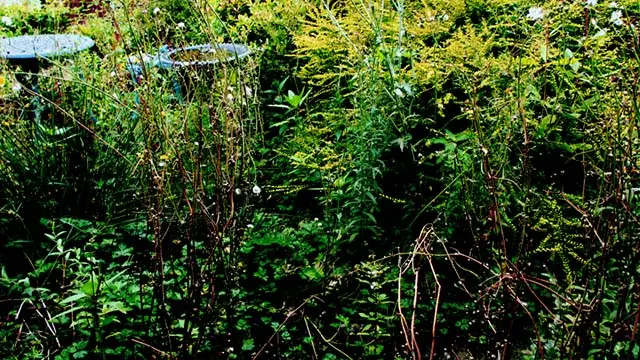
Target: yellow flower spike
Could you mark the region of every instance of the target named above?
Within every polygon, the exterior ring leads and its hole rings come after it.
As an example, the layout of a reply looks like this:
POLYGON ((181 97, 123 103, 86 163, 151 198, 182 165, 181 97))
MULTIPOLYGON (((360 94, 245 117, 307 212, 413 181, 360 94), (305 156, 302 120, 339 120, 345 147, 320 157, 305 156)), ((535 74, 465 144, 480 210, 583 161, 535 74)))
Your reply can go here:
POLYGON ((4 86, 6 83, 6 77, 4 76, 0 76, 0 86, 4 86))

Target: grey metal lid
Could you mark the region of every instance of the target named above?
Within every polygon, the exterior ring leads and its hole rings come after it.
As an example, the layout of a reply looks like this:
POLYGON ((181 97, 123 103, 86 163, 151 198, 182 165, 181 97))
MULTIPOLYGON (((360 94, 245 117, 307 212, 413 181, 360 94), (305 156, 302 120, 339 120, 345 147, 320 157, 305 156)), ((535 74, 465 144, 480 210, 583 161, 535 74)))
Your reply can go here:
POLYGON ((95 42, 91 39, 85 36, 65 34, 47 34, 43 35, 27 35, 0 39, 0 58, 11 60, 27 60, 41 58, 46 58, 64 56, 74 54, 90 48, 94 46, 95 42))

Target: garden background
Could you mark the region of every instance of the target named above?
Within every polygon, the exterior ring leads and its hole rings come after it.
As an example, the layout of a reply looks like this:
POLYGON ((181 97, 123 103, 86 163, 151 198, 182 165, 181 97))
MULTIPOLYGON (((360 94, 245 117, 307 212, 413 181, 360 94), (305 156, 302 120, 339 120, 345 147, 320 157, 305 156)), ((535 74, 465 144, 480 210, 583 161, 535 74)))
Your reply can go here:
POLYGON ((24 70, 3 62, 0 85, 0 359, 637 359, 640 352, 640 161, 638 129, 640 114, 640 5, 637 1, 419 0, 118 0, 111 2, 16 1, 0 8, 0 36, 71 32, 95 39, 95 48, 71 58, 53 59, 37 74, 37 93, 17 84, 24 70), (251 47, 251 56, 210 67, 164 69, 154 66, 154 53, 200 43, 242 43, 251 47))

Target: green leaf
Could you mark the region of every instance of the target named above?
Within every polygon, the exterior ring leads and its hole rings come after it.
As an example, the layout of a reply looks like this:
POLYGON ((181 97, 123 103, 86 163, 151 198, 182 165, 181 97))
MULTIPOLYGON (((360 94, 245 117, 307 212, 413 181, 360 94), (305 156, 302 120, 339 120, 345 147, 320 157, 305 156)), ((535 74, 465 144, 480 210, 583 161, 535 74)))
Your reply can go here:
POLYGON ((315 267, 308 267, 304 269, 303 268, 302 273, 303 277, 308 278, 308 279, 313 281, 317 281, 321 280, 324 276, 324 273, 319 269, 315 267))
POLYGON ((548 58, 549 50, 546 44, 543 44, 540 48, 540 55, 543 62, 546 63, 548 58))
POLYGON ((76 302, 81 299, 87 297, 87 294, 83 293, 78 293, 62 300, 59 304, 64 305, 72 302, 76 302))
POLYGON ((96 294, 98 287, 98 282, 94 275, 80 288, 82 292, 89 296, 93 296, 96 294))
POLYGON ((85 358, 88 354, 88 352, 84 350, 79 350, 81 351, 78 351, 73 354, 73 358, 76 359, 81 359, 85 358))
POLYGON ((571 67, 574 72, 578 72, 581 66, 581 63, 579 61, 575 60, 576 61, 572 61, 569 66, 571 67))
POLYGON ((566 49, 564 55, 565 58, 573 58, 573 53, 570 49, 566 49))
POLYGON ((65 316, 67 314, 74 312, 81 311, 85 310, 85 306, 81 305, 80 306, 76 306, 59 313, 52 317, 52 320, 65 316))
POLYGON ((255 347, 253 339, 246 339, 243 341, 242 350, 245 351, 252 351, 254 348, 255 347))

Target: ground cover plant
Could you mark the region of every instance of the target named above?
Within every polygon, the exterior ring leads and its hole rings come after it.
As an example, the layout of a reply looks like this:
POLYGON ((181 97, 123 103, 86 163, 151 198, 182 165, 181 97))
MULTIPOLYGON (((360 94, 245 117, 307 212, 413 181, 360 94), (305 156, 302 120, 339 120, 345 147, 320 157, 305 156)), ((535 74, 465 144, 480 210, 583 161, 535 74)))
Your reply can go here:
POLYGON ((640 164, 638 126, 640 115, 640 5, 636 1, 414 0, 337 1, 319 0, 119 0, 110 2, 16 2, 0 8, 0 36, 73 32, 96 40, 95 48, 72 57, 51 59, 35 75, 3 61, 0 86, 0 359, 637 359, 640 355, 640 164), (159 56, 180 47, 208 43, 247 44, 251 55, 206 66, 159 67, 159 56), (37 79, 37 92, 19 83, 27 78, 37 79))

